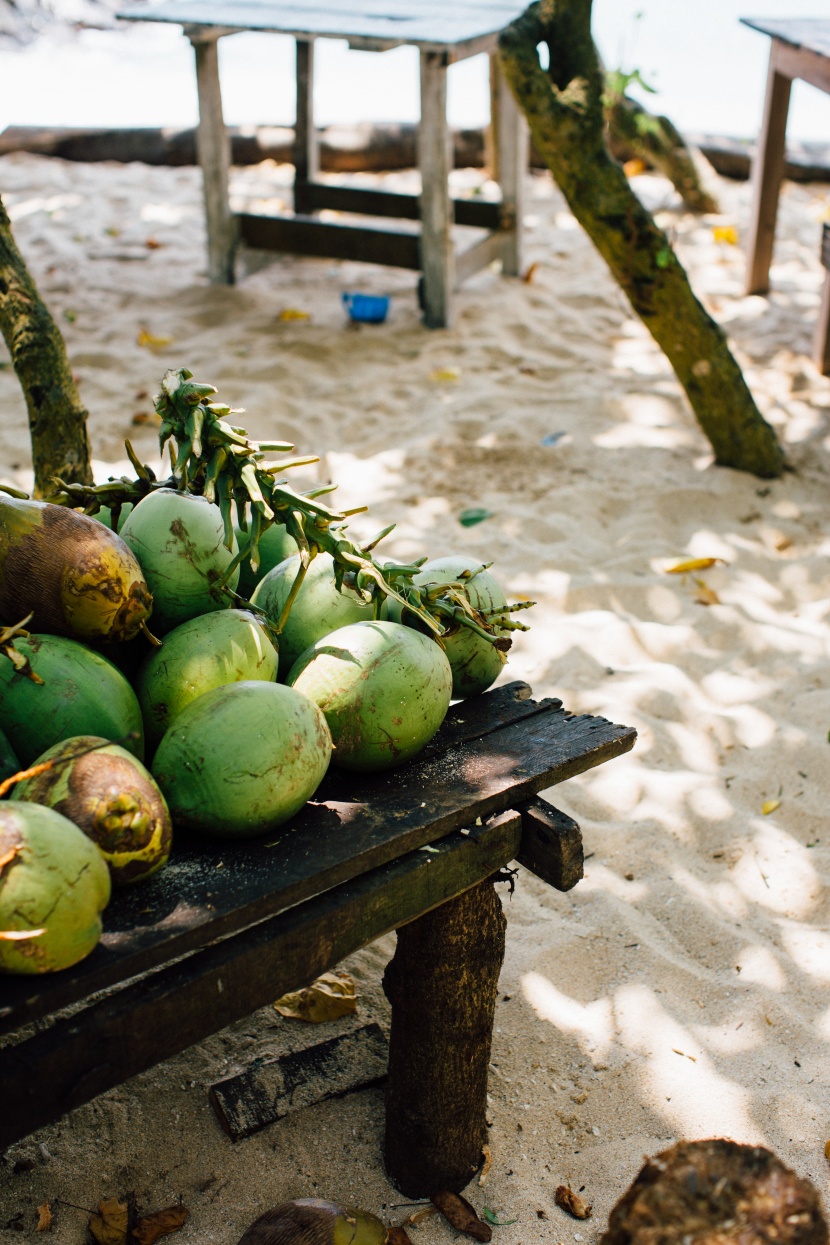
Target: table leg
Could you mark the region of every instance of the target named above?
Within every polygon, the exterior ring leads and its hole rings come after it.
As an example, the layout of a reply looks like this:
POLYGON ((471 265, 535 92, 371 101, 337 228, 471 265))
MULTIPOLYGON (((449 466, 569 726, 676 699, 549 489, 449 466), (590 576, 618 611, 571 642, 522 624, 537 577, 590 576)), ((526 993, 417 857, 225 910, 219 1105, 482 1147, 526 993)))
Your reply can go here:
POLYGON ((524 182, 529 164, 529 132, 525 118, 518 106, 499 68, 497 59, 491 59, 491 75, 496 75, 491 94, 497 100, 493 128, 494 165, 502 193, 502 226, 506 232, 503 260, 503 270, 506 275, 519 276, 522 269, 522 227, 524 182))
POLYGON ((492 880, 486 880, 398 930, 397 950, 385 973, 384 988, 393 1006, 386 1104, 385 1160, 389 1176, 405 1195, 419 1198, 446 1189, 458 1191, 467 1185, 480 1165, 487 1134, 486 1107, 487 1077, 499 973, 504 955, 505 919, 492 880))
POLYGON ((776 70, 777 42, 773 40, 770 59, 762 126, 752 171, 753 187, 753 202, 748 251, 748 260, 745 287, 747 293, 763 293, 769 288, 769 270, 772 257, 779 193, 785 165, 785 136, 792 80, 776 70))
POLYGON ((830 374, 830 271, 826 271, 823 286, 819 314, 814 333, 813 346, 813 360, 818 370, 824 375, 830 374))
POLYGON ((422 182, 421 201, 421 251, 424 323, 430 328, 449 327, 452 319, 452 291, 454 283, 454 261, 451 232, 453 219, 453 210, 449 194, 449 174, 451 166, 451 147, 446 108, 448 62, 445 53, 420 52, 421 118, 419 130, 418 153, 422 182))
POLYGON ((294 209, 296 213, 309 214, 311 207, 306 194, 308 184, 317 180, 319 172, 319 137, 315 128, 313 106, 314 70, 314 41, 298 39, 296 47, 296 119, 294 153, 295 172, 294 195, 294 209))
POLYGON ((217 284, 234 284, 235 231, 229 200, 230 141, 223 121, 218 62, 218 39, 197 39, 191 36, 195 54, 199 107, 199 125, 197 131, 197 153, 203 174, 208 246, 208 274, 211 282, 217 284))

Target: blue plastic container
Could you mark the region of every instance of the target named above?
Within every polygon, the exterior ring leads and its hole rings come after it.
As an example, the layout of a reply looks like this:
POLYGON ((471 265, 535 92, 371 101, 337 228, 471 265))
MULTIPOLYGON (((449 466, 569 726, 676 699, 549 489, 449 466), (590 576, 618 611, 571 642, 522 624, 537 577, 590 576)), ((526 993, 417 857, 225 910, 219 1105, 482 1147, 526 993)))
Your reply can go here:
POLYGON ((349 293, 343 292, 342 299, 345 307, 352 321, 363 323, 383 323, 387 317, 390 301, 389 296, 371 295, 359 293, 349 293))

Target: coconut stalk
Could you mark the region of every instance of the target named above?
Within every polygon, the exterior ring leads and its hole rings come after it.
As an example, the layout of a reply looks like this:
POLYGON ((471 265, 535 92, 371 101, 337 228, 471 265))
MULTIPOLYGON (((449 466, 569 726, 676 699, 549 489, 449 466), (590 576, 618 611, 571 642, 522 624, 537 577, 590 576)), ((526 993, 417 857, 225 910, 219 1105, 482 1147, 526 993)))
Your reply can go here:
POLYGON ((69 481, 91 484, 93 478, 87 429, 87 412, 80 398, 70 367, 63 338, 55 321, 39 294, 36 285, 14 240, 8 215, 0 198, 0 327, 24 394, 28 413, 35 481, 35 496, 41 497, 52 491, 54 478, 60 476, 69 481))
POLYGON ((698 301, 668 239, 632 191, 625 174, 606 149, 602 70, 591 34, 592 0, 539 0, 502 32, 498 49, 503 73, 528 121, 536 149, 550 168, 572 211, 606 261, 631 304, 669 360, 714 451, 716 463, 767 478, 781 476, 786 461, 774 431, 759 412, 723 332, 698 301), (542 70, 537 49, 541 42, 549 47, 549 70, 542 70))

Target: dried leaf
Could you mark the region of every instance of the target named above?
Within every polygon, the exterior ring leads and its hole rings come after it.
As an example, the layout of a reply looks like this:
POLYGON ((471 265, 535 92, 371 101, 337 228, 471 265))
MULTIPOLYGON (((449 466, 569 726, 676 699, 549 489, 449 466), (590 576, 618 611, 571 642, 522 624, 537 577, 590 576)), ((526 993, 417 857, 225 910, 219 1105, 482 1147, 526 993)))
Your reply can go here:
POLYGON ((162 249, 166 244, 153 237, 148 237, 145 241, 145 245, 148 250, 162 249))
POLYGON ((485 1143, 482 1147, 482 1153, 484 1160, 479 1177, 479 1185, 482 1186, 486 1183, 487 1178, 491 1169, 493 1161, 491 1147, 485 1143))
POLYGON ((11 941, 20 941, 41 936, 46 933, 46 929, 42 928, 35 930, 26 930, 0 931, 0 940, 11 941))
POLYGON ((824 1152, 825 1157, 830 1163, 830 1139, 825 1143, 824 1152))
POLYGON ((163 349, 173 344, 174 339, 172 337, 155 335, 148 331, 145 327, 141 327, 137 337, 137 345, 148 349, 152 351, 163 349))
POLYGON ((695 577, 695 582, 698 586, 699 592, 695 598, 695 602, 707 606, 721 604, 720 599, 716 591, 708 586, 703 580, 695 577))
POLYGON ((154 412, 149 412, 139 411, 134 414, 131 419, 131 424, 137 426, 150 424, 157 425, 160 421, 159 416, 154 412))
POLYGON ((141 1245, 152 1245, 161 1237, 180 1230, 183 1226, 189 1215, 188 1209, 182 1205, 174 1205, 140 1218, 131 1232, 131 1236, 141 1245))
POLYGON ((402 1224, 397 1226, 391 1226, 388 1230, 384 1245, 412 1245, 411 1239, 402 1224))
POLYGON ((665 573, 674 574, 684 574, 690 572, 709 569, 717 563, 724 560, 717 557, 704 557, 683 561, 665 569, 665 573))
POLYGON ((592 1208, 579 1194, 572 1191, 569 1186, 561 1185, 556 1188, 554 1196, 555 1204, 577 1219, 583 1220, 590 1217, 592 1208))
POLYGON ((308 321, 311 317, 309 312, 296 308, 288 307, 281 310, 278 314, 277 319, 282 322, 308 321))
POLYGON ((326 973, 304 990, 287 993, 272 1005, 283 1016, 313 1023, 323 1023, 358 1011, 354 981, 346 973, 326 973))
POLYGON ((127 1245, 128 1213, 128 1206, 126 1201, 122 1202, 116 1199, 99 1200, 98 1213, 93 1215, 89 1221, 89 1230, 98 1245, 127 1245))
POLYGON ((738 244, 738 233, 737 228, 733 225, 716 225, 712 227, 712 235, 715 242, 734 246, 738 244))
POLYGON ((523 282, 527 284, 532 283, 539 268, 539 263, 536 261, 531 263, 525 271, 522 277, 523 282))
POLYGON ((500 1220, 495 1212, 489 1208, 485 1207, 482 1210, 482 1218, 490 1225, 499 1227, 508 1226, 516 1222, 516 1218, 504 1221, 500 1220))
POLYGON ((484 508, 468 508, 461 512, 459 519, 460 524, 465 527, 471 527, 491 517, 494 513, 484 508))
POLYGON ((38 1216, 38 1221, 36 1227, 36 1231, 40 1232, 45 1231, 51 1231, 52 1223, 52 1214, 50 1205, 47 1201, 37 1208, 38 1216))
POLYGON ((403 1222, 402 1226, 410 1225, 415 1226, 437 1213, 438 1213, 436 1206, 429 1204, 418 1210, 412 1212, 403 1222))
POLYGON ((625 174, 629 178, 640 175, 646 172, 648 167, 644 161, 638 158, 633 158, 623 163, 623 170, 625 174))
POLYGON ((431 1201, 455 1229, 483 1242, 489 1242, 492 1237, 492 1231, 489 1225, 481 1220, 472 1205, 459 1194, 448 1191, 440 1191, 432 1195, 431 1201))
POLYGON ((436 368, 430 374, 429 379, 434 382, 456 382, 460 380, 462 373, 461 368, 451 367, 436 368))
POLYGON ((768 815, 776 811, 781 805, 781 800, 776 798, 764 802, 761 810, 763 815, 768 815))

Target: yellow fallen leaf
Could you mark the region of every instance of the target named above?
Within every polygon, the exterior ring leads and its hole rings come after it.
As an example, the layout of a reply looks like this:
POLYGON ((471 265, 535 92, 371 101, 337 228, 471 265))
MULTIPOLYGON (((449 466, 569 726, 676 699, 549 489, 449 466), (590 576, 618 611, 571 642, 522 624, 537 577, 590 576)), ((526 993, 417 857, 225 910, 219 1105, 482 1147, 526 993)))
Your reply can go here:
POLYGON ((429 379, 434 382, 457 382, 461 377, 462 373, 460 368, 454 367, 435 368, 430 374, 429 379))
POLYGON ((721 603, 718 595, 716 591, 708 586, 703 580, 695 577, 695 582, 698 586, 699 592, 695 598, 695 602, 707 606, 721 603))
POLYGON ((704 557, 683 561, 665 569, 664 573, 677 574, 682 574, 694 571, 709 569, 718 562, 722 562, 724 560, 716 557, 704 557))
POLYGON ((623 171, 628 178, 640 175, 646 172, 648 167, 644 161, 638 158, 633 158, 623 163, 623 171))
POLYGON ((89 1228, 92 1235, 98 1245, 127 1245, 128 1213, 128 1206, 126 1202, 122 1202, 117 1199, 107 1199, 99 1202, 97 1214, 92 1215, 89 1221, 89 1228))
POLYGON ((714 241, 720 243, 724 243, 728 245, 738 245, 738 232, 735 226, 731 225, 717 225, 712 227, 712 233, 714 241))
POLYGON ((153 351, 163 349, 171 345, 174 339, 168 336, 160 336, 150 333, 146 328, 142 327, 139 332, 137 338, 137 345, 153 351))
POLYGON ((140 1218, 131 1232, 131 1236, 141 1245, 152 1245, 161 1237, 180 1230, 183 1226, 189 1215, 188 1209, 181 1205, 175 1205, 140 1218))
POLYGON ((533 282, 535 275, 539 268, 539 263, 536 261, 531 263, 522 275, 522 279, 524 283, 529 284, 533 282))
POLYGON ((769 815, 778 809, 781 805, 781 799, 772 799, 764 802, 761 810, 763 815, 769 815))
POLYGON ((825 1158, 830 1162, 830 1139, 825 1144, 824 1150, 825 1158))
POLYGON ((36 1231, 40 1232, 45 1231, 50 1231, 52 1224, 52 1216, 50 1204, 47 1202, 42 1204, 37 1208, 38 1214, 38 1221, 36 1227, 36 1231))
POLYGON ((344 972, 325 973, 306 989, 285 994, 272 1005, 278 1013, 286 1017, 317 1023, 333 1020, 357 1012, 357 1001, 354 981, 344 972))
POLYGON ((283 322, 302 321, 310 320, 310 313, 300 309, 289 307, 281 310, 278 315, 278 320, 283 322))

